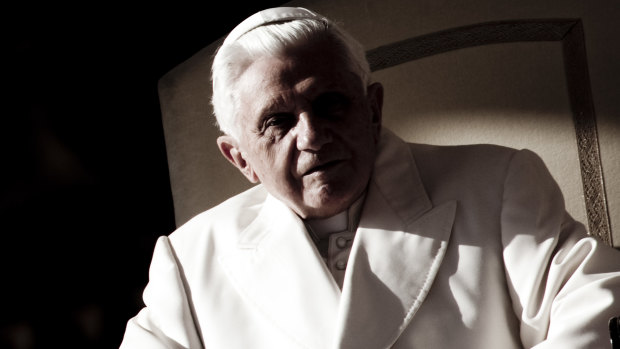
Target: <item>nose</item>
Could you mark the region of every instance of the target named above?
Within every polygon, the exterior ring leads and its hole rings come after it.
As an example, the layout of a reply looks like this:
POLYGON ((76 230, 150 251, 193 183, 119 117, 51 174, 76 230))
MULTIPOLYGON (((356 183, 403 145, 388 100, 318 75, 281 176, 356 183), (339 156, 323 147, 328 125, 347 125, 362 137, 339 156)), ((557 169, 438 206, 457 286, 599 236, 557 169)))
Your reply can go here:
POLYGON ((323 145, 332 141, 332 137, 327 124, 326 126, 326 121, 307 112, 302 112, 299 117, 298 124, 296 125, 297 131, 297 148, 301 151, 319 151, 323 145))

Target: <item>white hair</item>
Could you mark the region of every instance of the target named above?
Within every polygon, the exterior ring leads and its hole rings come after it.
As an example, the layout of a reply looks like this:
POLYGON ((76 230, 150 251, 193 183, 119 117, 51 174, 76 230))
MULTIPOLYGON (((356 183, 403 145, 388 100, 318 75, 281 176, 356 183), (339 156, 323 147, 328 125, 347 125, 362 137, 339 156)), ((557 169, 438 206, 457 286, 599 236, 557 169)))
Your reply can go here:
POLYGON ((363 47, 356 40, 333 23, 325 19, 310 19, 306 18, 260 26, 244 34, 234 42, 223 45, 218 50, 215 56, 212 67, 212 81, 213 85, 212 102, 214 113, 219 127, 222 132, 237 138, 236 117, 235 113, 238 102, 235 92, 238 80, 245 71, 257 58, 265 56, 275 56, 284 52, 285 48, 314 41, 330 40, 342 47, 342 52, 350 70, 360 78, 361 82, 367 86, 370 82, 370 70, 363 47))

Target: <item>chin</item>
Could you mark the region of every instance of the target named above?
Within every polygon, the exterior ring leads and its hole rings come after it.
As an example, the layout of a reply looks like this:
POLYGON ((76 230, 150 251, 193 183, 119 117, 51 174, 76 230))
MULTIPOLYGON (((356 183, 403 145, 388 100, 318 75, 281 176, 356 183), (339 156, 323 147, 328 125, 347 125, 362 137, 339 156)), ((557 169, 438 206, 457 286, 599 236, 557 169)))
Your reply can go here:
POLYGON ((337 192, 322 190, 320 192, 305 201, 305 212, 306 214, 301 217, 308 218, 326 218, 337 214, 347 209, 354 201, 357 196, 351 192, 337 192))

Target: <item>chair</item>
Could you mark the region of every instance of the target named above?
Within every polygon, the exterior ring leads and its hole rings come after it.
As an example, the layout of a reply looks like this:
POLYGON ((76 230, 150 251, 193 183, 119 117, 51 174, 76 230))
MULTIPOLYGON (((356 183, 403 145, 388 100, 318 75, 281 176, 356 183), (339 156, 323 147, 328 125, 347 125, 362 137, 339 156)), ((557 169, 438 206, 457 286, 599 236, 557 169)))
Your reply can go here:
MULTIPOLYGON (((589 232, 608 244, 620 247, 620 232, 611 230, 620 222, 620 131, 620 91, 616 80, 620 75, 620 49, 610 41, 620 35, 620 26, 617 22, 620 4, 611 0, 587 4, 578 0, 549 1, 542 4, 535 0, 527 0, 519 2, 479 0, 457 5, 427 0, 412 2, 404 0, 337 2, 321 1, 290 1, 286 6, 306 6, 337 20, 367 47, 374 78, 385 85, 384 125, 409 141, 439 144, 493 143, 534 150, 543 158, 564 192, 569 213, 587 225, 589 232)), ((222 158, 215 143, 218 132, 211 117, 209 72, 212 54, 219 45, 219 41, 204 48, 161 78, 159 90, 177 225, 250 186, 242 176, 222 158)))

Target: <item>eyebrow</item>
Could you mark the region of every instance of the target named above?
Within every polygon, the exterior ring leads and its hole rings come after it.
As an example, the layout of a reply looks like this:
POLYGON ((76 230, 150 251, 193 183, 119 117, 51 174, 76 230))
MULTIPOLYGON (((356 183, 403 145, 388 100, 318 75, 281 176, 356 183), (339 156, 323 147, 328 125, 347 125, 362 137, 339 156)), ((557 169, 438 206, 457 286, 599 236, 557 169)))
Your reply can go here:
MULTIPOLYGON (((266 96, 263 101, 259 101, 257 110, 258 116, 256 126, 259 130, 265 119, 272 115, 291 111, 295 106, 295 93, 286 90, 284 91, 276 92, 270 96, 266 96)), ((314 81, 301 97, 306 98, 312 96, 315 98, 320 95, 327 93, 343 93, 348 96, 348 94, 344 92, 347 91, 347 87, 338 81, 324 80, 314 81), (317 91, 321 91, 321 93, 317 93, 317 91)), ((307 101, 310 103, 313 101, 307 101)))
POLYGON ((294 105, 294 102, 292 102, 290 97, 285 96, 285 94, 277 94, 274 99, 273 97, 267 99, 265 103, 259 108, 259 112, 261 117, 275 113, 281 112, 284 109, 289 109, 291 105, 294 105))
POLYGON ((263 104, 262 100, 257 109, 258 116, 253 127, 258 131, 260 131, 266 119, 275 114, 282 113, 288 111, 291 102, 289 102, 290 98, 286 98, 283 94, 278 94, 274 97, 267 97, 263 104))

